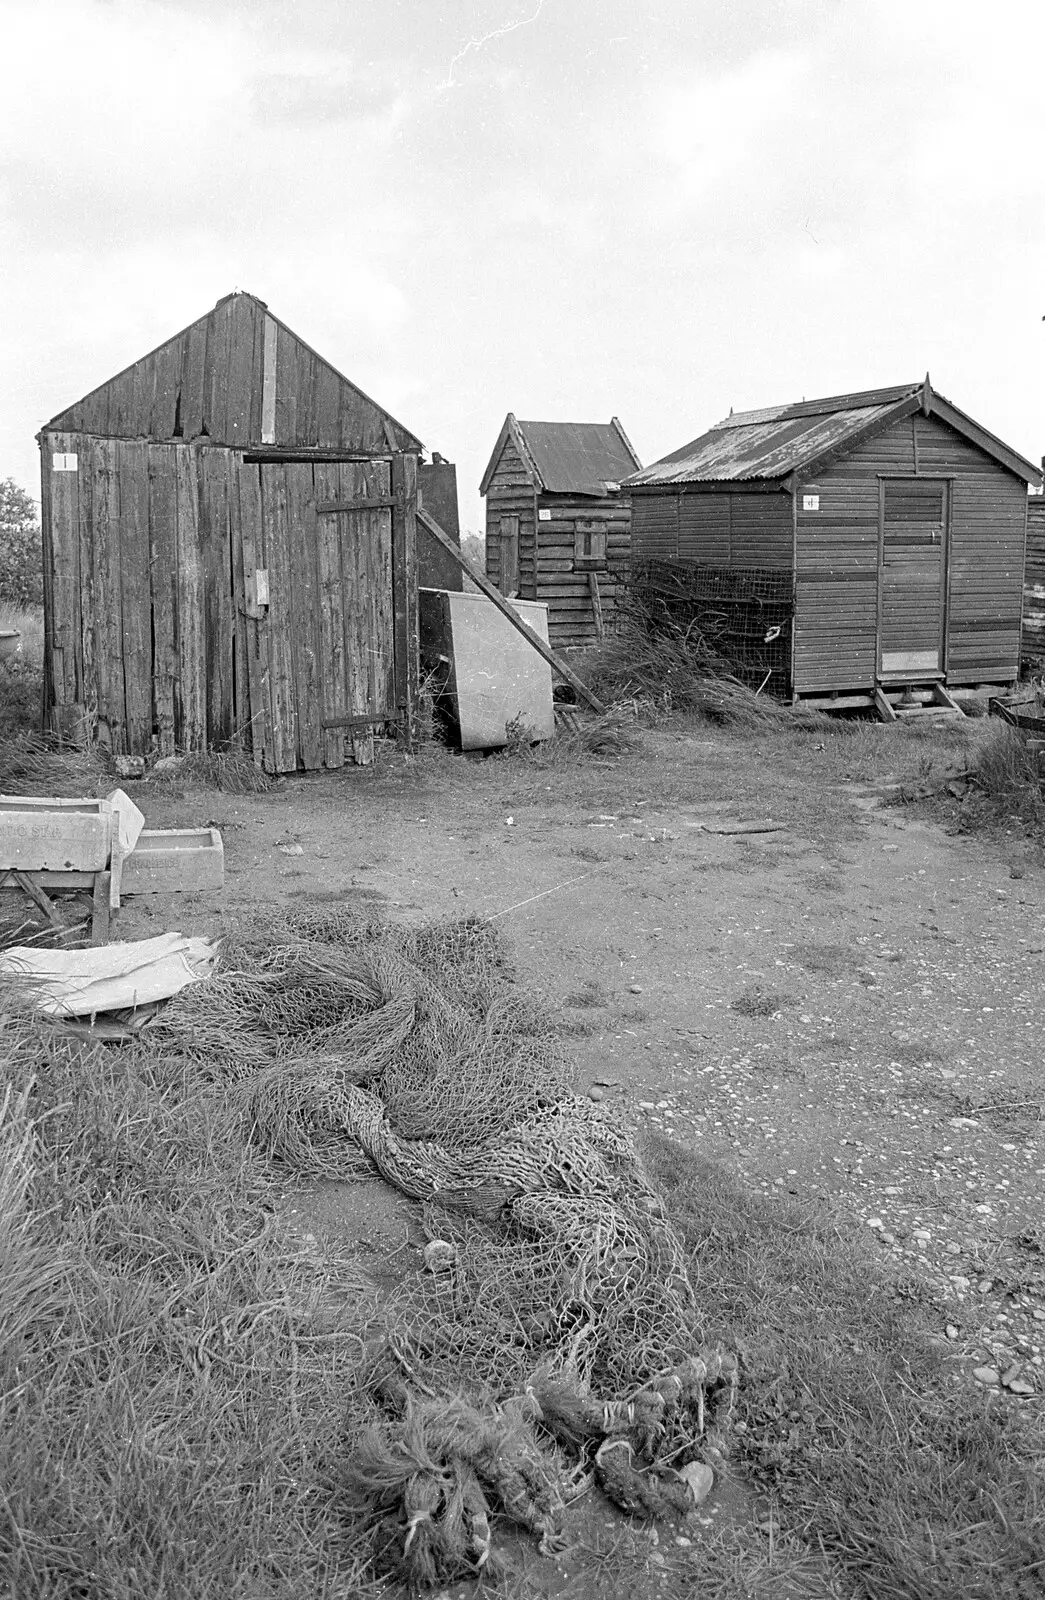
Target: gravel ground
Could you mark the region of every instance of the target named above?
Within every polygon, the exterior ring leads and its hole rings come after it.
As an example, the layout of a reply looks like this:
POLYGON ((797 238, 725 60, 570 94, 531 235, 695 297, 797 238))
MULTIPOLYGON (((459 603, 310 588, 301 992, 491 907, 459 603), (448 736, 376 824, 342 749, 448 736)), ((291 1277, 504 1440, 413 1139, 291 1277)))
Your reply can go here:
POLYGON ((122 936, 155 931, 158 919, 203 932, 269 898, 358 899, 402 918, 476 913, 492 917, 513 942, 523 980, 562 1013, 580 1084, 619 1101, 622 1116, 670 1133, 741 1169, 754 1185, 831 1207, 842 1230, 871 1230, 898 1271, 900 1289, 927 1301, 961 1372, 1004 1385, 1020 1404, 1039 1404, 1045 1387, 1044 1079, 1038 1029, 1045 930, 1040 855, 1023 842, 966 837, 886 803, 892 780, 852 782, 910 750, 886 729, 834 744, 674 731, 645 735, 639 752, 603 766, 543 770, 522 762, 441 759, 289 782, 281 795, 167 797, 142 791, 150 826, 198 825, 204 815, 225 829, 227 880, 223 895, 134 902, 123 915, 122 936))

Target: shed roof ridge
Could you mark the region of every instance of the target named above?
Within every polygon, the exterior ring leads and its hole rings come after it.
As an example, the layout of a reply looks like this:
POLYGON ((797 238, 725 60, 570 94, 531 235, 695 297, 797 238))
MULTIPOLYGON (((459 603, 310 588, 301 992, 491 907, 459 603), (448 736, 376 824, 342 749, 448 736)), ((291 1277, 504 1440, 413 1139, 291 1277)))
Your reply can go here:
POLYGON ((923 380, 914 383, 778 404, 745 412, 735 412, 711 425, 709 432, 738 427, 755 426, 765 422, 875 408, 907 398, 922 391, 923 380))
POLYGON ((389 411, 344 374, 326 357, 312 347, 304 338, 272 312, 267 303, 251 291, 235 289, 217 300, 214 305, 177 331, 143 353, 76 399, 63 407, 41 426, 40 432, 63 427, 61 419, 134 370, 183 338, 193 329, 206 321, 222 306, 233 300, 240 298, 251 301, 303 348, 333 373, 337 379, 385 418, 420 451, 423 447, 421 441, 389 411))

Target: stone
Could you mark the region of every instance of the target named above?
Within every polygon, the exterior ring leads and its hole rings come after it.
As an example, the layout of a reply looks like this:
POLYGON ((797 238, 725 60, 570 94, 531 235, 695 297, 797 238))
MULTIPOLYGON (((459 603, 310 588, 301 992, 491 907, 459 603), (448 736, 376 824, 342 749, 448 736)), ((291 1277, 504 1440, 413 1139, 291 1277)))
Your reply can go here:
POLYGON ((679 1469, 679 1476, 687 1485, 696 1505, 701 1505, 711 1491, 714 1481, 713 1471, 707 1464, 700 1462, 693 1462, 679 1469))
POLYGON ((973 1370, 973 1376, 976 1381, 986 1386, 998 1386, 1000 1379, 1000 1375, 994 1367, 982 1366, 973 1370))
POLYGON ((456 1261, 457 1253, 456 1246, 451 1242, 439 1239, 435 1239, 426 1244, 423 1252, 425 1267, 434 1274, 439 1274, 451 1270, 456 1261))

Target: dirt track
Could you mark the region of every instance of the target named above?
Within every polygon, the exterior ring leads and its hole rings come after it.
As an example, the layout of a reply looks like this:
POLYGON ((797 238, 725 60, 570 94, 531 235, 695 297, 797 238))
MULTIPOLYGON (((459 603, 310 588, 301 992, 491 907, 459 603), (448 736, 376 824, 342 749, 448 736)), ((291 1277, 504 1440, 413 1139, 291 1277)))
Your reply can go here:
POLYGON ((582 1089, 601 1079, 625 1116, 667 1131, 744 1170, 752 1183, 836 1207, 840 1227, 869 1228, 912 1277, 911 1291, 936 1302, 941 1337, 950 1324, 955 1357, 1041 1388, 1045 1335, 1043 1083, 1039 1026, 1044 935, 1040 856, 1022 841, 950 836, 940 824, 881 803, 883 792, 867 775, 912 754, 896 732, 868 729, 856 740, 661 732, 645 735, 642 752, 605 765, 544 769, 524 762, 431 756, 413 764, 391 755, 375 769, 289 782, 283 794, 239 797, 197 792, 178 798, 141 790, 150 826, 215 822, 223 828, 228 874, 224 896, 133 902, 120 919, 123 937, 171 924, 201 932, 273 898, 361 898, 399 918, 475 913, 495 918, 514 944, 521 977, 562 1013, 582 1089), (779 832, 722 832, 741 824, 772 822, 779 832))

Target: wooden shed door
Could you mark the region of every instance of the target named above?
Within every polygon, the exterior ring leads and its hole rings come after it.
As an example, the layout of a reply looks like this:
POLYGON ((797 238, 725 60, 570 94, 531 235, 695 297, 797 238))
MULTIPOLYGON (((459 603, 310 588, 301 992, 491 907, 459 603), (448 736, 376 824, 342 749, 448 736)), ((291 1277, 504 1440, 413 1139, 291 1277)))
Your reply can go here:
POLYGON ((279 772, 343 765, 346 738, 396 717, 392 567, 392 517, 388 462, 360 463, 268 463, 259 465, 264 558, 260 565, 267 576, 267 642, 270 714, 265 766, 279 772))
POLYGON ((881 484, 878 657, 879 677, 890 679, 942 676, 945 602, 946 544, 948 486, 946 480, 918 479, 886 479, 881 484))
POLYGON ((507 515, 500 518, 500 591, 506 598, 519 595, 520 578, 519 551, 519 515, 507 515))

